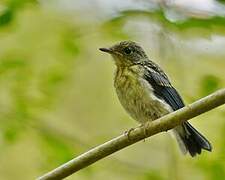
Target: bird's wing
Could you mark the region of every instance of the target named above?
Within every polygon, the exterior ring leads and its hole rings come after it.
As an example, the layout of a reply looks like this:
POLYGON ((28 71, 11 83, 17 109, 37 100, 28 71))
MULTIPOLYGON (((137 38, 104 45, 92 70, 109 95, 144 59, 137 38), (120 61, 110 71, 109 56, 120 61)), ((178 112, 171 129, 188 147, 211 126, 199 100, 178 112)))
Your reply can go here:
POLYGON ((146 70, 145 72, 146 72, 144 76, 145 79, 152 87, 155 95, 166 102, 171 106, 173 110, 176 110, 181 108, 184 107, 184 103, 182 99, 178 93, 175 88, 173 88, 167 76, 166 75, 157 65, 154 64, 152 65, 153 64, 144 66, 146 70))

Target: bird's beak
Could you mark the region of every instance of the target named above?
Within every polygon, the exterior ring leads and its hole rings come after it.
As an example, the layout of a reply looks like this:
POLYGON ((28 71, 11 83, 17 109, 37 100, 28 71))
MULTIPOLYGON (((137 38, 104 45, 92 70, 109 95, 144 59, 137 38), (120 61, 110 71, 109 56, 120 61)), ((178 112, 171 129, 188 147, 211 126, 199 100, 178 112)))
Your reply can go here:
POLYGON ((114 52, 109 48, 99 48, 99 50, 107 53, 112 54, 114 52))

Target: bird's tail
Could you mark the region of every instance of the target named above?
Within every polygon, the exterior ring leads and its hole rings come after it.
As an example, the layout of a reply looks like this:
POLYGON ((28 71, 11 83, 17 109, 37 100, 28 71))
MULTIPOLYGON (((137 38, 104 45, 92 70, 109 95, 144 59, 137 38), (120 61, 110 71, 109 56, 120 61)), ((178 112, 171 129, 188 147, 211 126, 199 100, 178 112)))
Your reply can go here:
POLYGON ((182 124, 184 125, 177 126, 174 130, 175 136, 177 140, 182 152, 186 155, 187 151, 189 152, 192 157, 193 157, 197 154, 201 154, 201 150, 203 149, 209 151, 213 150, 212 149, 212 147, 209 141, 194 128, 190 123, 186 122, 182 124))

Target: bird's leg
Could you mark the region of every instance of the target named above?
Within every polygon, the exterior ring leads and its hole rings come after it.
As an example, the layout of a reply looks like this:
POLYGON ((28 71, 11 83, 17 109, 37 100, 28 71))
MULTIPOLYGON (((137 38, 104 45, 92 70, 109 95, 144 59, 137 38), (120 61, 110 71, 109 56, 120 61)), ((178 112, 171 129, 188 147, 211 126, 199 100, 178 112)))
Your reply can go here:
MULTIPOLYGON (((146 123, 143 123, 141 124, 137 127, 143 128, 144 134, 145 136, 144 141, 145 143, 145 138, 149 137, 147 136, 146 127, 147 127, 146 123)), ((127 136, 128 140, 130 140, 131 142, 130 134, 132 130, 133 132, 134 128, 132 128, 128 130, 123 133, 127 136)))
POLYGON ((130 142, 131 141, 130 136, 131 131, 133 131, 135 129, 133 128, 130 129, 124 132, 124 136, 125 134, 130 142))
POLYGON ((139 125, 140 128, 144 128, 143 129, 145 137, 143 141, 145 142, 145 138, 149 137, 147 135, 146 128, 146 126, 147 128, 146 123, 143 123, 139 125))

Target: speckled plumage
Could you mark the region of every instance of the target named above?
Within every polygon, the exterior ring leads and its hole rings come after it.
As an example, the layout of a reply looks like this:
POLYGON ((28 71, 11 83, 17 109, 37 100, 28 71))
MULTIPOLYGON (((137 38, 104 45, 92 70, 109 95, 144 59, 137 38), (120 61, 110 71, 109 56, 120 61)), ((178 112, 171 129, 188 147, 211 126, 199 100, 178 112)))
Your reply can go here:
POLYGON ((145 69, 140 65, 134 65, 132 66, 119 68, 118 67, 115 75, 114 84, 118 97, 122 105, 126 111, 130 114, 132 118, 140 122, 141 123, 154 120, 172 111, 171 107, 162 100, 158 99, 153 93, 153 89, 151 85, 143 78, 145 69))
MULTIPOLYGON (((171 112, 184 107, 183 101, 179 94, 171 84, 168 77, 160 67, 155 63, 149 60, 143 49, 139 45, 134 42, 128 41, 123 41, 109 48, 100 48, 100 50, 111 54, 117 67, 114 81, 114 85, 119 99, 123 107, 130 115, 134 119, 142 124, 146 122, 155 120, 171 112)), ((195 156, 196 154, 200 154, 202 149, 211 151, 212 147, 206 138, 199 133, 190 123, 185 122, 174 128, 173 131, 180 147, 183 153, 189 152, 191 156, 195 156)))

